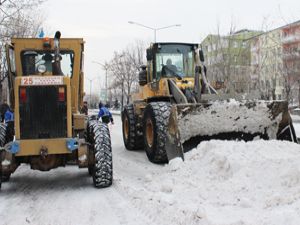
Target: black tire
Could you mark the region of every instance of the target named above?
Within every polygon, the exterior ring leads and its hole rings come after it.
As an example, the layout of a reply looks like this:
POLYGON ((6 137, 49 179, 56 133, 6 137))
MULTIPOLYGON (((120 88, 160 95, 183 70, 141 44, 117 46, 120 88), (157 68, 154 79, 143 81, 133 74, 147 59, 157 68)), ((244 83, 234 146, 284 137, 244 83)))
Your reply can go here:
POLYGON ((0 146, 3 147, 4 147, 4 146, 7 142, 7 125, 3 123, 1 123, 0 126, 0 146))
POLYGON ((154 103, 149 103, 145 109, 144 114, 143 121, 144 143, 146 153, 149 160, 154 163, 167 163, 168 161, 167 155, 165 147, 167 127, 169 119, 171 107, 170 103, 166 102, 152 102, 154 103))
POLYGON ((10 178, 11 174, 5 175, 2 174, 2 182, 8 182, 10 178))
POLYGON ((91 177, 93 174, 93 168, 95 168, 91 165, 89 165, 88 168, 88 173, 91 177))
MULTIPOLYGON (((3 123, 1 123, 0 126, 0 146, 3 147, 9 142, 13 140, 13 123, 8 125, 3 123)), ((1 178, 2 182, 6 182, 9 181, 11 174, 12 173, 5 174, 4 175, 1 167, 1 178)), ((0 165, 2 161, 2 154, 0 151, 0 165)))
MULTIPOLYGON (((87 130, 86 131, 84 135, 86 142, 91 143, 91 144, 94 143, 93 136, 93 126, 90 125, 95 122, 97 121, 92 118, 90 118, 88 122, 87 130)), ((90 163, 94 160, 90 160, 88 166, 88 173, 91 177, 93 174, 94 164, 90 163)), ((89 158, 93 159, 94 158, 94 154, 89 153, 89 158)), ((92 150, 92 147, 91 148, 92 150)))
MULTIPOLYGON (((3 147, 5 145, 6 141, 6 124, 1 123, 0 126, 0 146, 3 147)), ((2 170, 2 153, 1 151, 3 150, 0 150, 0 189, 1 189, 3 177, 2 170)))
POLYGON ((125 106, 124 110, 122 114, 122 124, 123 138, 124 144, 127 150, 136 150, 143 149, 143 145, 142 130, 137 128, 137 122, 135 118, 133 104, 128 104, 130 105, 125 106))
POLYGON ((94 163, 93 167, 89 169, 89 172, 92 172, 93 181, 95 188, 102 188, 110 186, 112 184, 113 176, 112 154, 110 134, 107 124, 102 123, 97 121, 92 121, 89 125, 90 134, 91 134, 90 140, 92 140, 91 146, 94 156, 94 163))
POLYGON ((2 181, 2 164, 0 162, 0 189, 1 191, 2 181))

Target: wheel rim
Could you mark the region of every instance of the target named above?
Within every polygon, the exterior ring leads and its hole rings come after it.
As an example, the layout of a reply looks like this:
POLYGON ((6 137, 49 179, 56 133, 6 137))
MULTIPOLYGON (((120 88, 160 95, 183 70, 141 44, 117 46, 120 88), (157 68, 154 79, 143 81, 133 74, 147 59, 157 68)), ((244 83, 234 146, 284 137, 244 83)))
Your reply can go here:
POLYGON ((147 118, 146 127, 146 137, 148 146, 151 147, 153 146, 154 135, 153 126, 152 120, 149 118, 148 120, 147 118))
POLYGON ((124 132, 125 138, 127 141, 129 134, 129 122, 127 117, 125 117, 124 124, 124 132))

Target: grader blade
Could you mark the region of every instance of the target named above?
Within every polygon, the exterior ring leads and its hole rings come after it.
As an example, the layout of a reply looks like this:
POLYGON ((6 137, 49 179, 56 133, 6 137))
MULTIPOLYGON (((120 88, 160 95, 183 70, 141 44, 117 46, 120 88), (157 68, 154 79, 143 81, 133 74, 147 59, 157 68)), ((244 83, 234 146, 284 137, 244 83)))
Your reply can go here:
POLYGON ((284 101, 244 101, 229 100, 225 101, 218 101, 194 104, 181 104, 172 106, 168 129, 167 140, 168 147, 167 152, 168 157, 170 156, 169 160, 175 157, 183 157, 183 145, 189 142, 198 144, 204 140, 218 139, 225 140, 239 140, 250 141, 257 138, 265 139, 267 140, 272 139, 285 140, 295 142, 297 141, 291 118, 288 111, 288 104, 284 101))

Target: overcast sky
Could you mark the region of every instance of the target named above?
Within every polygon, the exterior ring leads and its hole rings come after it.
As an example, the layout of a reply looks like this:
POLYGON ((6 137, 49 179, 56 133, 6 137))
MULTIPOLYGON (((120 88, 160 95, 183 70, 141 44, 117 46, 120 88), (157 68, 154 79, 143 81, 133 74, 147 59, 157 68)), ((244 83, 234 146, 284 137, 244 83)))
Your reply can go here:
MULTIPOLYGON (((175 24, 181 24, 181 27, 174 27, 167 29, 157 31, 157 41, 165 42, 166 41, 199 43, 208 33, 216 33, 218 23, 222 34, 227 34, 232 23, 238 29, 250 29, 259 30, 269 28, 274 28, 300 19, 300 0, 253 0, 249 1, 227 0, 210 0, 206 1, 196 0, 87 0, 48 0, 43 6, 43 12, 45 12, 45 32, 54 36, 55 30, 60 30, 63 37, 82 37, 86 40, 85 51, 85 76, 91 79, 99 77, 103 80, 95 79, 92 86, 93 92, 98 92, 100 84, 104 84, 104 72, 98 64, 92 63, 92 61, 98 61, 103 63, 110 60, 114 51, 121 51, 129 44, 138 39, 145 41, 147 45, 154 40, 154 31, 135 25, 129 24, 128 21, 134 21, 150 27, 157 28, 163 27, 175 24)), ((89 91, 89 82, 86 80, 85 88, 89 91)))

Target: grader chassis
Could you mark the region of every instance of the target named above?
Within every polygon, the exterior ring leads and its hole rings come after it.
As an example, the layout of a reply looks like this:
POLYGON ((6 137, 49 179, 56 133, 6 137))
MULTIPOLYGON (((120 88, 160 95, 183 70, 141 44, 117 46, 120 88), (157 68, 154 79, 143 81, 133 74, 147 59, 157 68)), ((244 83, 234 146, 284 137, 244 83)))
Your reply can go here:
POLYGON ((6 45, 8 66, 9 102, 14 111, 15 119, 12 128, 14 132, 9 132, 9 127, 6 123, 0 124, 0 144, 1 148, 0 173, 0 183, 7 181, 20 164, 25 163, 30 165, 32 169, 46 171, 58 167, 67 165, 68 161, 76 162, 80 168, 87 168, 93 179, 94 186, 99 188, 111 186, 112 182, 112 156, 110 134, 107 125, 81 114, 79 110, 83 103, 83 83, 84 79, 83 64, 84 40, 79 38, 60 38, 60 32, 56 32, 55 38, 12 38, 11 43, 6 45))

